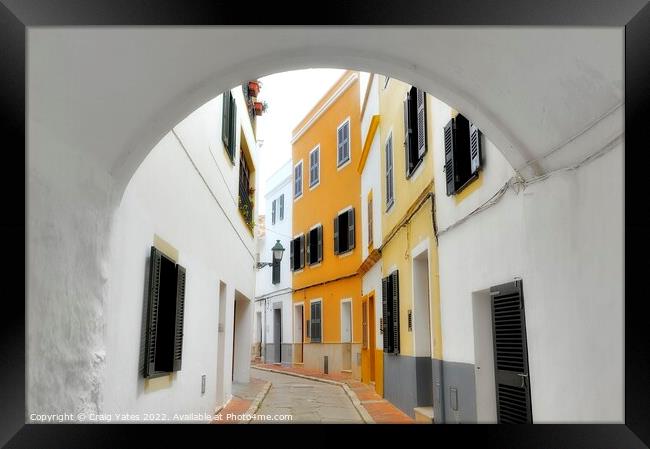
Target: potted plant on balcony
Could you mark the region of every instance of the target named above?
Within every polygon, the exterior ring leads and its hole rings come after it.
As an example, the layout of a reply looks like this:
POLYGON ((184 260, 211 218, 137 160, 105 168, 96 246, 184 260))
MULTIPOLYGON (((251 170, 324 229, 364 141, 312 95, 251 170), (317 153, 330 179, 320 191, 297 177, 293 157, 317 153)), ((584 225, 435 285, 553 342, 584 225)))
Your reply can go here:
POLYGON ((257 101, 253 103, 255 113, 257 116, 261 116, 268 108, 268 105, 266 101, 262 102, 257 101))
POLYGON ((259 93, 261 87, 261 83, 259 81, 255 80, 256 81, 249 81, 248 84, 248 88, 249 96, 253 97, 257 97, 259 93))

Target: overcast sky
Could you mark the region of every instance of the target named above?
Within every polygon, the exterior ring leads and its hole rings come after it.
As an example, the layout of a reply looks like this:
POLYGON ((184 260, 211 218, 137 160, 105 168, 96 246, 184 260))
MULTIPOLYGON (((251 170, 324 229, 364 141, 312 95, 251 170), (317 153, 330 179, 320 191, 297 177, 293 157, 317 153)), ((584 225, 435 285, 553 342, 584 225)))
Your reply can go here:
POLYGON ((258 120, 257 139, 264 142, 259 151, 258 168, 258 213, 264 214, 264 197, 266 180, 291 157, 291 133, 293 129, 326 92, 343 74, 345 70, 331 69, 309 69, 280 73, 261 78, 262 85, 259 96, 259 101, 267 101, 268 109, 258 120))

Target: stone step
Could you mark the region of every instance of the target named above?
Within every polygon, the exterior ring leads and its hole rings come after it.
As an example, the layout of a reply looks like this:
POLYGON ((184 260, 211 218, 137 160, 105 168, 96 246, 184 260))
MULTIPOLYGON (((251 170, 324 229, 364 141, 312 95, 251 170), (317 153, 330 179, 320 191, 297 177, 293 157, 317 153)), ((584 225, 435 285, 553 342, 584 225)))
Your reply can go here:
POLYGON ((422 423, 433 424, 433 406, 427 407, 418 407, 414 408, 415 415, 415 419, 416 423, 422 423))

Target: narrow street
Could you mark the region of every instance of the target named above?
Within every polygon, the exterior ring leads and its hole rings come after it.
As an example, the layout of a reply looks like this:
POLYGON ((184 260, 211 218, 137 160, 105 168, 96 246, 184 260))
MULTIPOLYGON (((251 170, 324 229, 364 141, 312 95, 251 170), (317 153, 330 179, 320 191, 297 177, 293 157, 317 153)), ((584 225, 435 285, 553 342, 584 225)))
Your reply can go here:
POLYGON ((292 419, 271 419, 267 421, 263 419, 254 420, 257 422, 323 423, 363 423, 363 420, 342 388, 338 386, 300 378, 288 375, 259 370, 252 368, 252 377, 272 382, 272 386, 260 406, 256 414, 257 416, 291 415, 292 419))

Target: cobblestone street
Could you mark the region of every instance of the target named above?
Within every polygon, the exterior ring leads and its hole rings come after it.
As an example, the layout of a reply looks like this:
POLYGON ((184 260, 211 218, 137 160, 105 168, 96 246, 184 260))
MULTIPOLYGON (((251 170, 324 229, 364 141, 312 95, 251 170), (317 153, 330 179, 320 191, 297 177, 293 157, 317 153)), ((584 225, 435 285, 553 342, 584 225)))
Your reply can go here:
POLYGON ((280 422, 303 423, 363 423, 362 419, 344 390, 338 386, 282 374, 253 369, 252 373, 256 378, 271 382, 272 386, 257 412, 258 416, 265 415, 270 417, 270 421, 259 419, 252 422, 280 422), (292 421, 273 418, 274 415, 292 415, 292 421))

